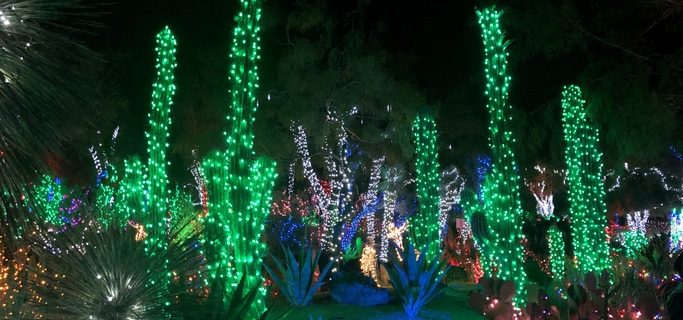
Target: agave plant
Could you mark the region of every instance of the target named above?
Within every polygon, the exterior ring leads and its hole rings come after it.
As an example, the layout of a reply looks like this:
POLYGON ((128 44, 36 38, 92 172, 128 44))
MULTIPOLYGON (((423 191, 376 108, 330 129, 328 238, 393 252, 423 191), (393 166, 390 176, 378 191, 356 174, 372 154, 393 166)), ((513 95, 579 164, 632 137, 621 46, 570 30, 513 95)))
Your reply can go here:
MULTIPOLYGON (((171 286, 172 274, 180 274, 198 267, 200 260, 192 241, 169 242, 167 247, 154 245, 148 246, 139 237, 138 231, 134 228, 114 226, 104 227, 95 220, 89 220, 77 226, 67 227, 58 233, 39 227, 32 233, 33 249, 38 261, 42 262, 42 270, 35 270, 28 281, 37 298, 29 301, 28 312, 46 319, 100 319, 104 320, 131 319, 159 319, 171 316, 170 304, 174 296, 183 291, 182 287, 171 286)), ((173 231, 168 237, 175 238, 173 231)), ((170 228, 176 230, 183 228, 170 228)))
MULTIPOLYGON (((196 311, 185 312, 186 318, 193 319, 232 320, 238 320, 247 319, 254 303, 256 301, 258 290, 262 287, 260 283, 250 288, 246 287, 247 274, 244 274, 234 290, 231 290, 231 295, 224 285, 225 281, 217 276, 212 282, 210 298, 202 304, 200 308, 193 308, 196 306, 186 305, 187 309, 196 311)), ((264 311, 258 319, 265 320, 272 310, 272 305, 264 311)), ((277 318, 284 318, 290 312, 286 312, 277 318)))
POLYGON ((266 264, 263 264, 271 277, 281 290, 292 306, 303 307, 307 306, 311 303, 313 296, 322 285, 324 280, 332 265, 332 261, 329 261, 320 271, 316 280, 315 275, 315 268, 318 264, 321 254, 320 250, 314 257, 311 246, 301 249, 297 259, 289 248, 283 247, 285 254, 285 259, 284 263, 270 253, 278 269, 279 273, 274 272, 274 270, 266 264))
MULTIPOLYGON (((390 281, 397 295, 401 298, 405 313, 410 318, 415 318, 423 306, 441 294, 443 290, 443 285, 441 285, 441 281, 446 274, 449 268, 444 260, 439 255, 430 261, 425 253, 418 256, 412 244, 408 242, 401 253, 402 260, 395 256, 391 256, 391 262, 385 265, 390 281)), ((426 247, 421 251, 426 252, 426 247)))

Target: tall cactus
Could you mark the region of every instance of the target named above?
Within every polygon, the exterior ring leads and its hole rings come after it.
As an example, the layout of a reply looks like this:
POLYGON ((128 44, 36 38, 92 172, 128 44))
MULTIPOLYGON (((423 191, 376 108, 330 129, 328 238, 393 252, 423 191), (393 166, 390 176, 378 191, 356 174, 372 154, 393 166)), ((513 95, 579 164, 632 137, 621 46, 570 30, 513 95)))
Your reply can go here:
POLYGON ((562 233, 555 224, 548 230, 548 243, 550 259, 550 264, 553 280, 560 282, 564 280, 565 274, 565 249, 563 237, 562 233))
POLYGON ((176 50, 176 39, 167 25, 156 37, 157 45, 156 49, 157 55, 156 63, 157 77, 153 85, 151 109, 149 116, 149 130, 146 134, 149 155, 148 164, 148 187, 147 195, 149 199, 149 216, 145 221, 146 228, 151 242, 161 243, 164 241, 156 241, 166 233, 166 222, 168 191, 167 156, 169 129, 171 123, 170 112, 175 92, 174 75, 176 64, 175 54, 176 50))
POLYGON ((489 128, 490 132, 489 143, 493 156, 493 162, 491 170, 487 177, 483 192, 486 218, 491 237, 486 243, 484 252, 487 256, 488 272, 498 278, 515 281, 517 294, 514 301, 518 306, 523 303, 526 296, 526 275, 523 267, 524 263, 522 223, 522 210, 519 192, 520 177, 513 150, 514 139, 510 131, 511 121, 511 106, 507 103, 510 78, 507 73, 507 43, 501 30, 499 22, 502 12, 491 7, 477 12, 479 24, 481 28, 485 55, 486 95, 488 99, 487 107, 490 117, 489 128))
POLYGON ((584 106, 585 102, 582 97, 580 87, 573 85, 565 86, 562 94, 563 126, 566 144, 565 157, 567 168, 567 181, 569 188, 570 211, 572 218, 572 231, 574 250, 580 271, 598 273, 609 267, 610 263, 608 243, 605 228, 607 224, 606 216, 605 191, 602 179, 602 156, 598 145, 599 141, 597 128, 590 123, 584 106))
MULTIPOLYGON (((231 102, 227 118, 230 130, 225 133, 227 149, 221 152, 214 152, 202 162, 208 179, 207 183, 209 204, 206 220, 206 254, 213 272, 212 276, 225 279, 228 289, 234 288, 242 276, 246 274, 246 285, 250 287, 262 282, 261 267, 261 259, 266 249, 260 238, 269 209, 276 175, 274 161, 264 158, 254 159, 253 142, 254 138, 253 125, 258 105, 256 94, 259 79, 257 63, 260 58, 260 38, 261 0, 240 0, 239 10, 235 19, 237 24, 234 29, 230 57, 231 102)), ((250 313, 250 318, 257 318, 264 309, 265 291, 262 287, 250 313)))
POLYGON ((412 244, 417 248, 427 247, 429 258, 433 258, 436 254, 440 254, 441 233, 440 218, 440 185, 441 181, 438 158, 436 125, 432 117, 419 114, 413 122, 413 130, 416 160, 415 168, 416 172, 417 195, 420 207, 419 212, 411 219, 410 232, 412 244))

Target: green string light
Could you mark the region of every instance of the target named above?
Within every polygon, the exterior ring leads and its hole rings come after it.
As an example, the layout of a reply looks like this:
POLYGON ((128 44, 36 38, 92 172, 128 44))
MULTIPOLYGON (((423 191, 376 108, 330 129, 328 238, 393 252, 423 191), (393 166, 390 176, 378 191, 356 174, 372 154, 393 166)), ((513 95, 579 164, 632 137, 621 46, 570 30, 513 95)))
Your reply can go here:
MULTIPOLYGON (((63 215, 60 209, 62 209, 64 204, 64 195, 66 191, 59 179, 48 175, 43 175, 38 183, 32 188, 30 192, 34 208, 37 214, 43 218, 45 222, 56 225, 60 225, 63 223, 62 218, 63 215)), ((28 200, 26 204, 31 204, 28 200)))
POLYGON ((602 154, 598 149, 599 141, 597 128, 590 124, 585 110, 580 88, 574 85, 565 86, 562 93, 563 127, 566 144, 565 157, 567 168, 567 181, 569 188, 570 211, 572 219, 572 231, 574 252, 579 269, 582 273, 593 272, 598 273, 610 267, 610 257, 605 228, 607 224, 606 217, 605 193, 602 178, 602 154))
POLYGON ((440 172, 438 160, 437 139, 437 135, 436 126, 434 120, 428 116, 420 115, 415 118, 412 129, 414 137, 416 160, 415 166, 416 172, 417 195, 420 206, 419 212, 411 218, 410 229, 410 234, 413 245, 417 248, 422 248, 426 245, 430 257, 440 253, 440 233, 441 227, 439 223, 440 205, 440 172))
POLYGON ((512 147, 515 140, 510 132, 511 106, 507 103, 510 78, 507 74, 507 44, 498 22, 503 12, 488 8, 477 12, 479 24, 482 30, 482 39, 484 44, 486 85, 485 94, 488 98, 487 109, 490 116, 489 129, 491 133, 489 144, 493 155, 491 172, 487 175, 483 190, 484 204, 487 223, 492 238, 484 245, 484 262, 488 263, 487 273, 499 278, 514 281, 516 288, 515 305, 520 306, 525 303, 527 278, 523 267, 524 263, 522 223, 523 213, 520 200, 519 187, 521 180, 512 147))
POLYGON ((550 260, 550 264, 553 280, 559 282, 563 281, 565 274, 565 249, 563 237, 561 231, 554 224, 548 231, 548 240, 550 260))
MULTIPOLYGON (((261 237, 272 199, 272 190, 276 177, 275 164, 271 159, 259 158, 254 161, 253 140, 253 125, 258 105, 256 98, 259 77, 257 63, 260 58, 260 36, 261 0, 241 0, 234 30, 230 56, 231 103, 227 118, 230 131, 225 133, 227 148, 224 152, 213 152, 203 160, 203 166, 207 177, 208 211, 205 221, 205 235, 204 252, 209 262, 210 276, 224 279, 229 290, 234 288, 242 276, 246 274, 246 285, 250 287, 262 282, 261 261, 266 249, 261 237)), ((255 303, 252 307, 249 317, 256 320, 264 310, 265 289, 261 286, 255 303)))
POLYGON ((133 219, 139 222, 145 215, 148 201, 147 174, 147 168, 141 161, 139 157, 134 157, 124 160, 123 166, 124 168, 124 173, 117 191, 117 197, 114 206, 116 223, 121 225, 126 224, 129 219, 133 219))
POLYGON ((176 65, 176 39, 167 25, 156 37, 156 49, 157 55, 156 62, 157 78, 153 85, 151 111, 149 115, 149 130, 146 134, 149 155, 148 164, 149 173, 147 186, 148 190, 147 195, 149 199, 149 218, 144 220, 149 237, 147 241, 153 243, 164 243, 158 240, 166 233, 166 225, 168 206, 167 199, 169 198, 166 154, 168 147, 169 128, 171 124, 170 112, 173 104, 173 97, 175 93, 174 72, 176 65))

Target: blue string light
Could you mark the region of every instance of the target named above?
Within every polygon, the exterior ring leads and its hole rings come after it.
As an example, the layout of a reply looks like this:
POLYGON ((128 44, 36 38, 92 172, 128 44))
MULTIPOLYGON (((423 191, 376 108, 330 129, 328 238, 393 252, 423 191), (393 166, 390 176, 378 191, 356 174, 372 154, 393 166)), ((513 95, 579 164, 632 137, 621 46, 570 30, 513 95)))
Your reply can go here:
POLYGON ((672 154, 678 161, 683 161, 683 154, 681 154, 672 144, 670 147, 670 150, 672 154))
POLYGON ((486 155, 480 155, 482 154, 476 156, 476 172, 477 178, 476 182, 477 194, 480 200, 482 197, 482 186, 487 173, 491 170, 492 166, 492 160, 490 156, 486 155))
POLYGON ((343 251, 347 251, 350 246, 353 239, 354 238, 361 221, 369 215, 377 211, 383 195, 382 193, 379 193, 372 203, 365 207, 355 216, 350 224, 344 225, 343 230, 341 242, 341 246, 343 251))

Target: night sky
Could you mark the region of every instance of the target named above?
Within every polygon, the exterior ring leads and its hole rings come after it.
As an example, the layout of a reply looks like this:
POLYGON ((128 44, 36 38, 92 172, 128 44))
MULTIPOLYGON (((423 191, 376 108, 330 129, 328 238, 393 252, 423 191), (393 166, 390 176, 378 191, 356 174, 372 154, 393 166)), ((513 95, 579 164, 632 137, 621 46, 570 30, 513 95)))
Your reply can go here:
MULTIPOLYGON (((126 154, 144 154, 144 133, 154 71, 154 35, 166 24, 172 28, 178 41, 176 106, 172 113, 174 125, 185 129, 182 133, 172 129, 172 158, 174 172, 184 172, 189 162, 189 149, 173 146, 173 141, 184 140, 178 145, 189 146, 193 138, 202 152, 221 146, 226 112, 228 102, 227 59, 236 1, 204 0, 197 4, 174 0, 124 0, 108 5, 97 5, 98 10, 106 12, 99 19, 104 27, 87 41, 107 62, 100 72, 116 96, 113 101, 114 116, 100 122, 102 131, 110 130, 117 124, 121 125, 120 151, 126 154)), ((361 14, 356 1, 327 1, 326 10, 333 18, 335 24, 344 24, 345 28, 358 28, 376 36, 377 42, 370 45, 391 54, 384 67, 396 78, 410 83, 424 94, 427 104, 436 109, 443 145, 456 144, 455 151, 444 153, 445 161, 455 160, 461 153, 486 152, 487 122, 483 92, 482 47, 474 8, 487 6, 490 2, 472 1, 427 1, 423 2, 367 1, 361 14), (458 146, 460 140, 467 141, 468 147, 458 146), (455 125, 466 130, 452 130, 455 125)), ((591 48, 581 45, 558 51, 551 56, 527 54, 525 46, 535 42, 534 35, 543 31, 548 20, 529 23, 527 19, 554 19, 553 12, 542 14, 533 11, 533 6, 513 2, 498 6, 508 9, 502 22, 510 37, 510 72, 512 79, 510 102, 531 124, 541 117, 549 117, 543 111, 548 108, 559 109, 559 97, 563 85, 582 80, 581 75, 595 56, 623 56, 622 52, 597 41, 584 40, 591 48), (527 24, 515 28, 512 24, 516 19, 527 24)), ((287 46, 286 26, 282 22, 298 1, 268 0, 264 6, 261 71, 262 95, 272 89, 277 79, 278 62, 287 46)), ((672 41, 682 30, 667 30, 645 38, 653 52, 671 53, 681 51, 681 41, 672 41)), ((601 27, 603 12, 598 11, 588 2, 577 2, 578 18, 588 26, 601 27)), ((561 133, 558 127, 536 150, 542 161, 558 162, 557 155, 543 159, 549 145, 557 143, 561 133)), ((551 115, 559 126, 559 118, 556 111, 551 115)), ((566 35, 559 34, 556 39, 545 40, 552 42, 566 35)), ((541 126, 537 132, 549 129, 541 126)))

